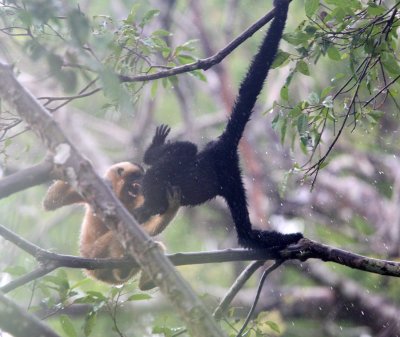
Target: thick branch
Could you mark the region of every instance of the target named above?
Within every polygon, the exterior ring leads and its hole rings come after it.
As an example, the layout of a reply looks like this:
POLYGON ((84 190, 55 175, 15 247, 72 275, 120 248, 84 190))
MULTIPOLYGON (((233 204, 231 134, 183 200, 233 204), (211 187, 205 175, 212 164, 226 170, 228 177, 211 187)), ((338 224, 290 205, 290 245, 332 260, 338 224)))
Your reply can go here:
POLYGON ((53 163, 47 159, 41 163, 26 169, 17 172, 0 180, 0 199, 8 196, 12 194, 36 185, 46 182, 51 179, 51 172, 53 168, 53 163))
POLYGON ((192 71, 201 69, 203 70, 207 70, 211 67, 219 63, 240 45, 271 20, 274 16, 274 10, 272 10, 247 29, 240 35, 232 41, 224 48, 212 56, 204 59, 199 59, 198 61, 188 64, 157 72, 157 73, 145 75, 131 76, 120 75, 119 77, 121 82, 140 82, 154 80, 192 71))
POLYGON ((60 336, 44 324, 41 321, 18 306, 12 301, 6 298, 2 292, 0 292, 0 325, 2 330, 7 332, 16 337, 36 336, 51 337, 58 337, 60 336))
POLYGON ((194 336, 224 336, 210 314, 188 285, 176 271, 170 262, 160 251, 158 247, 140 227, 131 214, 127 211, 105 183, 93 170, 90 164, 72 145, 52 117, 37 101, 14 77, 11 67, 0 63, 0 97, 27 122, 30 127, 42 140, 49 150, 55 154, 54 163, 59 164, 70 184, 75 187, 88 201, 98 215, 103 218, 108 227, 115 233, 120 241, 126 248, 127 252, 137 260, 144 271, 152 277, 154 281, 185 321, 189 329, 194 336))

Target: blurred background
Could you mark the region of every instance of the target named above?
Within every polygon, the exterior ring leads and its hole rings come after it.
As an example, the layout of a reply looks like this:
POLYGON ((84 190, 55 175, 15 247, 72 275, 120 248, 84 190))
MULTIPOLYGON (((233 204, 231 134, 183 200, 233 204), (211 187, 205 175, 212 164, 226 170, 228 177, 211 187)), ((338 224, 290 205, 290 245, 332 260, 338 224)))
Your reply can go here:
MULTIPOLYGON (((240 82, 266 28, 260 30, 217 65, 207 70, 146 82, 119 83, 115 73, 131 76, 151 73, 213 55, 272 8, 272 2, 251 0, 203 1, 158 0, 144 1, 38 1, 0 1, 0 60, 14 65, 19 80, 48 108, 74 145, 89 159, 100 175, 112 163, 128 160, 140 163, 157 125, 164 123, 172 126, 172 139, 187 139, 202 145, 218 136, 224 128, 240 82)), ((300 124, 300 118, 289 113, 300 101, 311 105, 330 101, 364 57, 360 51, 358 62, 351 58, 346 45, 337 44, 338 58, 334 51, 316 53, 312 43, 294 44, 291 35, 281 42, 283 62, 271 72, 241 142, 240 153, 253 227, 288 232, 301 231, 308 238, 367 256, 398 260, 400 245, 400 182, 398 84, 395 80, 389 95, 373 97, 393 79, 397 68, 387 75, 371 71, 362 91, 377 104, 372 110, 355 112, 344 124, 343 131, 323 167, 312 176, 307 170, 323 156, 338 133, 351 97, 351 88, 338 99, 333 119, 313 130, 313 113, 304 109, 306 132, 300 124), (304 133, 319 130, 319 139, 304 142, 304 133)), ((338 265, 312 260, 304 263, 289 262, 271 275, 263 289, 250 336, 400 336, 400 283, 398 279, 353 270, 338 265)), ((126 294, 139 294, 135 280, 122 288, 113 288, 85 278, 81 270, 63 269, 12 292, 11 296, 46 320, 63 334, 68 335, 60 317, 66 315, 79 335, 141 336, 156 335, 172 336, 181 324, 158 291, 152 291, 148 298, 139 296, 126 300, 126 294)), ((0 201, 0 223, 41 247, 59 253, 77 255, 80 223, 85 209, 80 206, 69 206, 53 212, 45 212, 40 202, 51 182, 15 194, 0 201)), ((199 207, 181 209, 171 224, 158 239, 165 243, 168 253, 212 250, 237 247, 237 240, 228 209, 220 198, 199 207)), ((0 175, 4 177, 42 161, 47 150, 19 117, 0 102, 0 175)), ((228 263, 179 267, 180 271, 212 309, 247 263, 228 263)), ((12 244, 0 238, 0 286, 34 268, 37 262, 12 244)), ((259 277, 257 273, 238 295, 223 325, 233 335, 253 301, 259 277)), ((314 22, 306 17, 304 1, 292 1, 286 33, 295 34, 314 22)), ((327 0, 319 9, 326 16, 340 5, 327 0)), ((388 12, 394 2, 375 3, 385 8, 378 15, 388 12)), ((398 43, 392 42, 393 55, 398 62, 398 43)), ((391 12, 381 21, 388 22, 391 12)), ((322 43, 316 36, 314 44, 322 43)))

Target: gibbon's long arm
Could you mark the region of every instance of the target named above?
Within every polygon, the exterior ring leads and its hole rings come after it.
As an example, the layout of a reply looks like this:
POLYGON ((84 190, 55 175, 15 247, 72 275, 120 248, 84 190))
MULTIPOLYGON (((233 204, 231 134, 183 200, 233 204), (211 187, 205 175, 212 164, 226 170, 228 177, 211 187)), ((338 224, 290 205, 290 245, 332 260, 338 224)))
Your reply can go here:
POLYGON ((141 223, 153 215, 165 212, 168 205, 167 198, 167 190, 169 186, 175 186, 179 188, 181 193, 180 205, 185 206, 193 206, 201 204, 217 196, 221 196, 226 200, 234 221, 240 245, 247 248, 269 248, 280 249, 296 242, 303 237, 301 233, 289 234, 285 235, 274 231, 264 231, 252 229, 248 211, 245 191, 241 175, 238 152, 238 145, 246 125, 249 120, 256 101, 277 52, 284 28, 287 16, 289 0, 275 0, 275 17, 240 86, 238 94, 225 130, 219 138, 208 143, 203 150, 198 152, 196 145, 187 141, 165 142, 171 128, 165 125, 158 127, 151 143, 144 156, 144 162, 150 166, 143 178, 142 186, 144 199, 144 204, 134 211, 136 217, 141 223))

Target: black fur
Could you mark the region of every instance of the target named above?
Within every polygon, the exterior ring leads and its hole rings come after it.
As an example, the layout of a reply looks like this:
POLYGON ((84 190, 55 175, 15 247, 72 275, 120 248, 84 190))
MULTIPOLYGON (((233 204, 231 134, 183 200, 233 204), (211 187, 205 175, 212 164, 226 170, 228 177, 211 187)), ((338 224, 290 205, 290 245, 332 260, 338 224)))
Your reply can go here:
POLYGON ((253 59, 249 69, 241 85, 229 120, 225 130, 217 140, 209 142, 202 151, 198 152, 196 144, 180 141, 170 143, 165 141, 170 131, 170 127, 163 125, 158 127, 151 143, 144 156, 144 162, 150 166, 145 175, 142 184, 145 203, 141 208, 137 209, 137 217, 140 222, 144 222, 152 215, 165 212, 167 208, 167 188, 171 185, 179 187, 181 191, 181 206, 194 206, 205 202, 217 196, 221 196, 226 200, 235 223, 239 244, 247 248, 282 248, 297 241, 303 237, 301 233, 289 234, 285 235, 274 231, 264 231, 252 229, 247 207, 245 191, 242 180, 237 148, 246 124, 249 119, 258 95, 262 89, 264 81, 275 57, 285 24, 288 10, 288 0, 276 0, 275 5, 275 17, 264 39, 258 52, 253 59))

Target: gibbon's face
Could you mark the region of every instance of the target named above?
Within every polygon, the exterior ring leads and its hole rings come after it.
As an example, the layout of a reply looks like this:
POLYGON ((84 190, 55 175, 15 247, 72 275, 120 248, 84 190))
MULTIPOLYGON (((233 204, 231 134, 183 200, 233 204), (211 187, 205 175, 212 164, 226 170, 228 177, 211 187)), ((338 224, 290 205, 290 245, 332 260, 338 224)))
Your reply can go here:
POLYGON ((104 177, 111 182, 113 190, 117 197, 118 197, 128 210, 133 210, 141 206, 144 202, 142 191, 142 187, 141 183, 144 175, 144 171, 142 167, 136 164, 128 162, 121 162, 111 166, 107 171, 104 177))

